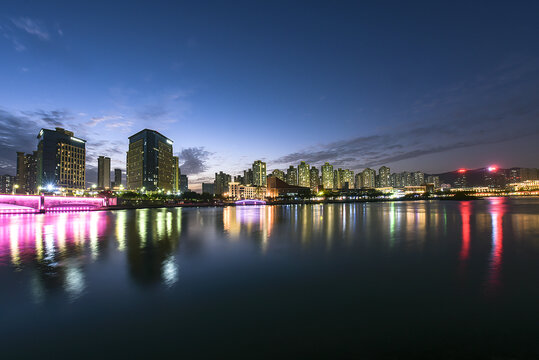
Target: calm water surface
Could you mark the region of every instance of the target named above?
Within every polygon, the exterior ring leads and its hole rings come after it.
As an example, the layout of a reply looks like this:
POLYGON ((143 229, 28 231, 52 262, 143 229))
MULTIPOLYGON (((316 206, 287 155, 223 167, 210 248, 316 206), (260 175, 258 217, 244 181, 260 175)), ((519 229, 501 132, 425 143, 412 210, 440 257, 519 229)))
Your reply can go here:
POLYGON ((213 208, 146 209, 98 212, 8 216, 0 217, 0 358, 63 358, 144 357, 223 358, 231 355, 296 358, 323 355, 327 357, 400 358, 539 358, 539 199, 492 199, 473 201, 435 201, 213 208))

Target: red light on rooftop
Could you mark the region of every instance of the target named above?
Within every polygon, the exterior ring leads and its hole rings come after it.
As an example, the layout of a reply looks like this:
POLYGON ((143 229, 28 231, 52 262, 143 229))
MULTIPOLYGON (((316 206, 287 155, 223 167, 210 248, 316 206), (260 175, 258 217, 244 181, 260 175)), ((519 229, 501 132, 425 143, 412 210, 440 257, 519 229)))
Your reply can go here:
POLYGON ((458 173, 465 173, 467 170, 463 168, 462 168, 458 170, 458 173))

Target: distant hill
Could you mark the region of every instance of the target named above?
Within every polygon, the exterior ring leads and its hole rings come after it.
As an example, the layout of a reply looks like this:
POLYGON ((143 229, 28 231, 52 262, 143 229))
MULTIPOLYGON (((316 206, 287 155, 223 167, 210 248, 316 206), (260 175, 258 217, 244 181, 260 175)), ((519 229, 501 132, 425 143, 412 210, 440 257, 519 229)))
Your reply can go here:
POLYGON ((506 169, 498 168, 494 169, 490 168, 479 168, 477 169, 463 169, 437 174, 430 174, 428 175, 439 176, 441 183, 449 184, 453 186, 458 179, 464 175, 466 178, 466 186, 484 186, 497 184, 502 186, 506 181, 506 176, 510 171, 512 169, 506 169))

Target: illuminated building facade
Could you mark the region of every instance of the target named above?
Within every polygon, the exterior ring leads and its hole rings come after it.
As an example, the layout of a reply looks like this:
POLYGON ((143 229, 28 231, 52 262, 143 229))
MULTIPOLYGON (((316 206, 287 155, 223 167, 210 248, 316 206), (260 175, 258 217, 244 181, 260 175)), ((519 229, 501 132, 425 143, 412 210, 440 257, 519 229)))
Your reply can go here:
POLYGON ((0 176, 0 193, 5 194, 9 194, 13 193, 15 189, 15 185, 17 184, 17 180, 16 176, 8 175, 4 175, 0 176))
POLYGON ((265 197, 266 187, 260 187, 254 186, 244 185, 238 182, 230 182, 228 190, 228 197, 234 200, 255 199, 264 199, 265 197))
POLYGON ((98 159, 98 178, 97 187, 100 189, 110 189, 110 177, 111 159, 108 157, 103 156, 99 156, 98 159))
POLYGON ((342 173, 342 177, 341 181, 342 189, 352 189, 355 187, 354 180, 354 172, 348 169, 345 169, 342 173))
POLYGON ((26 154, 23 152, 17 152, 17 168, 16 172, 17 182, 16 193, 23 194, 35 194, 37 191, 37 151, 35 151, 31 154, 26 154))
POLYGON ((255 186, 261 186, 265 187, 267 183, 267 180, 266 175, 267 177, 266 168, 266 163, 261 161, 262 160, 258 160, 253 163, 252 167, 253 175, 253 180, 252 184, 255 186))
POLYGON ((321 167, 322 171, 322 184, 325 190, 326 189, 333 189, 334 187, 334 175, 333 166, 327 162, 321 167))
POLYGON ((36 182, 38 187, 51 190, 54 188, 60 188, 69 191, 85 189, 85 140, 75 137, 73 132, 58 127, 54 130, 46 129, 41 129, 38 136, 39 141, 38 145, 36 167, 36 182))
POLYGON ((246 185, 252 185, 253 183, 253 170, 251 169, 249 169, 244 171, 243 184, 246 185))
POLYGON ((127 188, 131 190, 139 190, 143 188, 147 191, 153 192, 161 190, 166 191, 173 191, 173 142, 155 130, 145 129, 129 137, 129 149, 127 153, 127 188))
POLYGON ((426 175, 422 172, 417 171, 412 174, 413 183, 411 184, 414 186, 421 186, 425 184, 425 179, 424 175, 426 175))
POLYGON ((376 174, 375 170, 368 168, 367 168, 362 171, 361 176, 362 174, 362 187, 365 188, 375 188, 376 186, 376 174))
POLYGON ((275 177, 272 176, 268 178, 267 196, 271 198, 286 197, 309 196, 311 195, 311 191, 309 187, 302 187, 295 185, 291 185, 275 177))
POLYGON ((310 186, 311 190, 316 191, 318 191, 320 184, 320 176, 319 171, 316 167, 312 166, 309 172, 310 174, 310 186))
POLYGON ((383 166, 379 168, 378 180, 377 187, 389 187, 390 185, 390 168, 385 166, 383 166))
POLYGON ((215 194, 220 195, 224 194, 225 193, 229 190, 229 184, 232 180, 231 175, 225 173, 221 172, 215 174, 214 186, 214 190, 215 194))
POLYGON ((122 187, 122 169, 118 168, 115 168, 114 171, 114 180, 111 185, 114 188, 120 188, 121 185, 122 187))
POLYGON ((180 174, 179 177, 179 190, 182 194, 188 191, 189 190, 188 186, 188 179, 187 175, 180 174))
POLYGON ((363 187, 362 177, 362 173, 357 173, 355 176, 355 188, 358 189, 359 189, 363 187))
POLYGON ((310 187, 310 171, 309 173, 310 168, 309 164, 303 161, 301 161, 301 162, 298 166, 298 185, 302 187, 310 187))
POLYGON ((179 192, 179 180, 180 174, 179 161, 179 157, 175 156, 173 156, 173 192, 175 193, 179 192))
POLYGON ((284 172, 278 169, 276 169, 272 171, 272 175, 278 178, 283 181, 286 181, 286 176, 284 172))
POLYGON ((427 183, 433 185, 434 189, 439 189, 440 187, 440 177, 438 176, 432 176, 432 175, 427 177, 427 183))
POLYGON ((293 166, 291 165, 287 170, 286 179, 286 183, 288 183, 290 185, 297 186, 298 184, 298 174, 297 169, 293 166))

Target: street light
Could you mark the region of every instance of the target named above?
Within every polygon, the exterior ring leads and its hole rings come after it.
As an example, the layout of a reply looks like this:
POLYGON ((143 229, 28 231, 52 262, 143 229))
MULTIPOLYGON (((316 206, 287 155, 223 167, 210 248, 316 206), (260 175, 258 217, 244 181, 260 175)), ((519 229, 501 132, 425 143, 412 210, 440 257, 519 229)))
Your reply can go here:
POLYGON ((15 194, 16 193, 16 189, 20 188, 19 187, 18 183, 17 185, 16 183, 13 187, 12 193, 15 194))

